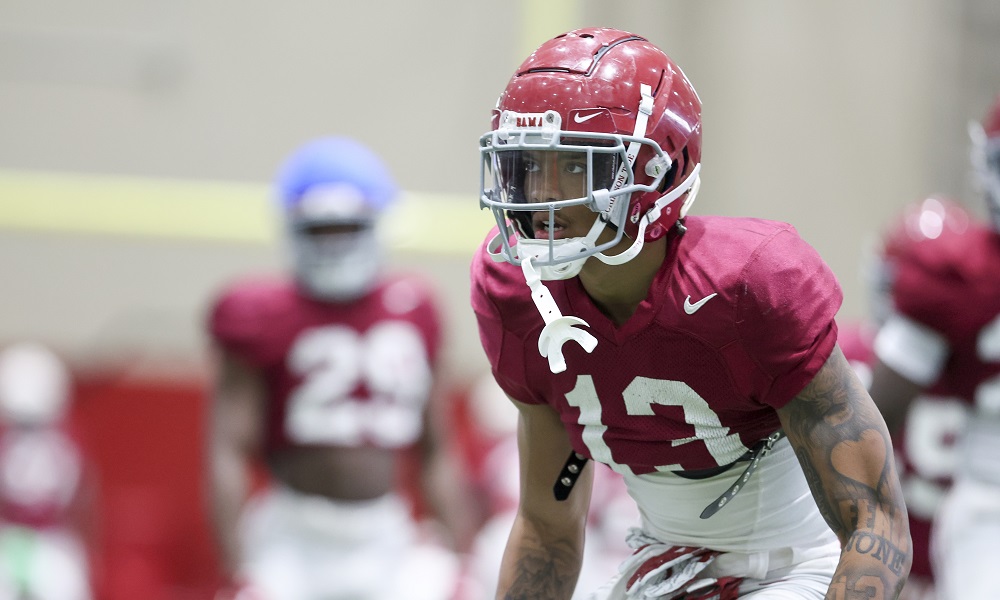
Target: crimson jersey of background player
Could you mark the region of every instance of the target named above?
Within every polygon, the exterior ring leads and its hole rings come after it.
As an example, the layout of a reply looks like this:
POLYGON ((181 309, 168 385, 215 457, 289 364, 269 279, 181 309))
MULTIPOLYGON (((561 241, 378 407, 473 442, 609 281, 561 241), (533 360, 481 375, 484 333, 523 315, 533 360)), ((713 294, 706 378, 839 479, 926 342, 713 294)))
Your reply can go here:
MULTIPOLYGON (((933 570, 931 563, 931 531, 933 519, 950 485, 958 460, 957 441, 969 415, 969 406, 947 382, 942 381, 926 390, 913 400, 899 427, 891 432, 907 507, 914 550, 913 565, 902 597, 911 600, 930 600, 935 598, 933 570)), ((909 278, 899 283, 900 269, 909 271, 925 252, 920 252, 917 247, 935 247, 937 238, 960 239, 972 226, 972 217, 960 204, 946 197, 936 195, 924 198, 905 207, 882 235, 879 246, 868 267, 872 297, 871 316, 865 321, 841 326, 839 343, 848 359, 859 373, 859 377, 870 385, 876 358, 874 343, 879 329, 893 313, 893 305, 897 295, 938 294, 937 289, 948 284, 942 280, 920 282, 927 288, 914 289, 915 280, 909 278)), ((898 349, 908 353, 913 349, 898 349)))
POLYGON ((264 425, 264 453, 271 456, 305 446, 398 449, 414 444, 421 436, 432 383, 432 366, 436 359, 440 340, 439 316, 429 287, 412 277, 392 276, 377 283, 361 301, 343 304, 318 300, 306 295, 291 280, 253 279, 233 284, 219 300, 211 316, 212 333, 219 344, 263 373, 268 401, 264 425))
POLYGON ((906 251, 894 259, 892 288, 893 312, 880 328, 875 341, 875 350, 878 360, 872 392, 883 411, 887 422, 894 431, 902 427, 907 404, 890 402, 900 394, 880 385, 889 381, 880 377, 890 373, 911 383, 909 390, 963 398, 971 407, 982 390, 981 385, 1000 374, 1000 362, 983 353, 990 344, 982 342, 995 326, 1000 309, 1000 277, 996 276, 1000 258, 1000 243, 996 232, 984 224, 968 221, 967 227, 958 228, 944 227, 937 236, 925 238, 910 244, 906 251))
POLYGON ((277 183, 293 258, 294 276, 251 279, 231 285, 214 301, 208 326, 217 351, 217 372, 212 424, 212 501, 224 563, 237 585, 256 589, 263 597, 295 600, 317 598, 431 598, 455 579, 452 553, 423 541, 406 498, 400 492, 398 470, 404 452, 418 444, 424 451, 425 490, 430 494, 461 490, 436 435, 431 403, 442 331, 436 302, 429 286, 413 276, 382 273, 383 259, 375 224, 398 193, 382 162, 367 147, 347 138, 323 138, 302 146, 285 163, 277 183), (243 508, 249 493, 249 467, 260 459, 272 482, 243 508), (413 586, 408 565, 419 565, 427 586, 413 586))
POLYGON ((603 462, 621 475, 643 518, 627 538, 635 552, 593 597, 602 600, 647 597, 846 597, 865 594, 894 598, 908 571, 910 541, 888 434, 875 406, 836 345, 840 288, 827 265, 790 225, 761 219, 685 216, 698 191, 701 166, 701 102, 687 77, 664 52, 644 38, 624 31, 594 28, 571 31, 545 42, 521 64, 497 101, 490 130, 479 139, 483 161, 480 203, 494 213, 497 226, 472 260, 472 304, 495 379, 517 407, 521 491, 500 572, 497 597, 572 597, 579 574, 594 470, 586 459, 603 462))

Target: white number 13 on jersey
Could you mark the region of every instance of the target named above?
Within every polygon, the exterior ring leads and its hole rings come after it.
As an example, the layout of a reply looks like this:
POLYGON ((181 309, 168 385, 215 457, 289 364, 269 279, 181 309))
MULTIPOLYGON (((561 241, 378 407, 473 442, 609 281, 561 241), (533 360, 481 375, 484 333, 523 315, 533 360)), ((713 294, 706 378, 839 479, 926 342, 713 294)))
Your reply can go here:
MULTIPOLYGON (((731 433, 728 427, 722 425, 719 417, 702 397, 684 382, 637 377, 621 392, 626 411, 629 416, 653 416, 653 404, 681 407, 683 411, 684 422, 693 427, 695 435, 687 438, 672 440, 671 445, 677 446, 689 443, 702 443, 719 465, 731 464, 748 450, 737 434, 731 433)), ((584 426, 582 439, 596 460, 604 463, 620 473, 628 475, 632 474, 631 468, 615 461, 611 451, 603 437, 607 427, 602 421, 603 408, 590 375, 579 375, 573 390, 566 394, 567 403, 580 409, 579 424, 584 426)), ((680 464, 663 464, 656 466, 658 470, 667 471, 683 469, 680 464)))

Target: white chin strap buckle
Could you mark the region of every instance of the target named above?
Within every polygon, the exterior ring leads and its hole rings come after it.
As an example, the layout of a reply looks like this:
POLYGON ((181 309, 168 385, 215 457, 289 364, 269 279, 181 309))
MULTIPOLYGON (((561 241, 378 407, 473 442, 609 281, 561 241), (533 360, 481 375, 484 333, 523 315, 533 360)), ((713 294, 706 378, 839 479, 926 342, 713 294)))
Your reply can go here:
POLYGON ((539 337, 538 348, 541 356, 547 358, 551 373, 560 373, 566 370, 566 364, 562 351, 563 344, 570 340, 576 341, 588 354, 597 346, 597 339, 588 332, 575 326, 589 327, 588 323, 577 317, 562 315, 551 294, 541 281, 540 276, 531 263, 531 258, 524 258, 521 263, 526 282, 529 287, 536 307, 546 323, 539 337))

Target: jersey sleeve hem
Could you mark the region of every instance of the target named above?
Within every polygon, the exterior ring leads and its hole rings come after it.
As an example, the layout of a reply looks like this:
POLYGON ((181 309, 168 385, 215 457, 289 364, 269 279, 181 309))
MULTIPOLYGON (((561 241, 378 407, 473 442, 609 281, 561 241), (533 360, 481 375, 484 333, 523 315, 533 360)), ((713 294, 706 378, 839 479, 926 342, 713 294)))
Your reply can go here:
POLYGON ((794 379, 784 378, 770 389, 765 399, 766 403, 776 409, 780 409, 797 396, 822 368, 833 352, 836 345, 838 328, 835 321, 831 321, 822 338, 815 343, 812 351, 808 357, 802 361, 795 371, 797 375, 794 379))

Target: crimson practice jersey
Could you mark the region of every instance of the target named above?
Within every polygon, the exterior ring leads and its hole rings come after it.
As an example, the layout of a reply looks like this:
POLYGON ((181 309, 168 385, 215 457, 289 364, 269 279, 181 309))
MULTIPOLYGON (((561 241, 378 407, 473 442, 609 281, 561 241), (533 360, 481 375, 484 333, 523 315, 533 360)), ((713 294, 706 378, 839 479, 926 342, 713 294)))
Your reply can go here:
POLYGON ((1000 395, 1000 235, 982 225, 974 224, 962 234, 945 228, 940 237, 914 243, 908 252, 899 259, 893 291, 894 306, 897 313, 934 331, 946 340, 948 352, 942 365, 932 365, 941 371, 930 389, 930 393, 961 397, 972 403, 978 399, 1000 395))
POLYGON ((415 278, 398 276, 384 280, 373 291, 355 302, 343 304, 318 301, 301 294, 292 280, 255 280, 238 283, 224 292, 211 310, 210 332, 218 344, 264 372, 269 400, 266 438, 269 451, 288 446, 362 446, 401 447, 413 443, 420 435, 440 340, 440 323, 436 303, 428 287, 415 278))
POLYGON ((498 383, 510 397, 525 403, 548 403, 559 413, 576 452, 605 463, 627 476, 663 471, 700 470, 733 463, 758 441, 780 428, 776 412, 805 387, 833 351, 838 336, 834 317, 843 297, 835 277, 816 252, 790 225, 758 219, 714 217, 687 217, 687 232, 670 240, 666 258, 645 299, 626 323, 616 327, 591 301, 577 278, 545 283, 564 314, 582 318, 599 343, 590 355, 573 341, 563 346, 568 370, 554 375, 538 352, 537 341, 544 322, 536 310, 519 267, 492 261, 481 247, 472 266, 472 304, 478 319, 481 339, 498 383))

